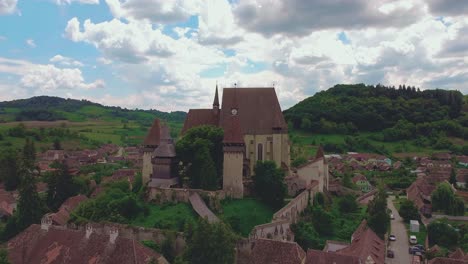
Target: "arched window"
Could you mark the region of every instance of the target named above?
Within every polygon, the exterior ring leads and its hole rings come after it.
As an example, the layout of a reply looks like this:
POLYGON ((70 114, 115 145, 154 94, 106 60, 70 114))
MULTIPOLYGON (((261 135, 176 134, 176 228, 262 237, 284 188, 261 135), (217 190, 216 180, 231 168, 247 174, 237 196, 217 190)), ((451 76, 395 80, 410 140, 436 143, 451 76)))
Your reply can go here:
POLYGON ((260 144, 258 144, 257 153, 257 155, 258 159, 256 160, 263 161, 263 146, 260 142, 260 144))

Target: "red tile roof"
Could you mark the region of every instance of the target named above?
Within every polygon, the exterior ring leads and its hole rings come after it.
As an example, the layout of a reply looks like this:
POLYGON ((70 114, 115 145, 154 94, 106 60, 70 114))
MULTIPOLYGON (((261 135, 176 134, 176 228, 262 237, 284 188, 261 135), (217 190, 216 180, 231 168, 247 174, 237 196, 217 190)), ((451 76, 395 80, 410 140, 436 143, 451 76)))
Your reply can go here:
POLYGON ((228 117, 227 117, 225 121, 223 143, 233 143, 242 144, 245 142, 244 141, 241 130, 239 116, 237 115, 232 115, 228 117))
POLYGON ((160 141, 160 123, 159 119, 155 119, 145 139, 143 144, 146 146, 155 146, 159 145, 160 141))
POLYGON ((54 224, 59 225, 66 225, 70 217, 70 213, 75 209, 77 208, 80 203, 88 199, 86 196, 82 195, 78 195, 69 198, 62 204, 58 211, 59 212, 53 213, 48 215, 54 224))
POLYGON ((364 264, 370 257, 377 264, 385 264, 385 245, 384 241, 377 236, 369 227, 363 228, 360 226, 353 235, 353 239, 351 245, 348 247, 337 251, 338 254, 359 257, 364 264))
POLYGON ((361 262, 359 257, 340 254, 335 252, 328 252, 316 250, 309 249, 307 252, 307 255, 305 264, 360 264, 365 262, 361 262))
POLYGON ((456 259, 445 258, 441 257, 437 257, 437 258, 432 259, 427 263, 432 264, 468 264, 468 260, 456 259))
POLYGON ((217 113, 212 109, 190 109, 186 117, 183 128, 181 134, 185 133, 189 129, 197 126, 206 125, 218 126, 219 122, 219 114, 215 114, 217 113))
POLYGON ((57 264, 61 263, 74 264, 91 263, 95 264, 102 263, 147 263, 162 258, 161 255, 133 240, 117 236, 115 242, 111 243, 108 235, 92 233, 87 237, 85 231, 72 230, 51 226, 48 230, 42 229, 40 225, 33 224, 8 242, 8 258, 11 263, 46 264, 57 264))
POLYGON ((298 244, 294 242, 284 241, 279 241, 267 239, 256 239, 252 251, 252 264, 302 264, 306 254, 298 244))

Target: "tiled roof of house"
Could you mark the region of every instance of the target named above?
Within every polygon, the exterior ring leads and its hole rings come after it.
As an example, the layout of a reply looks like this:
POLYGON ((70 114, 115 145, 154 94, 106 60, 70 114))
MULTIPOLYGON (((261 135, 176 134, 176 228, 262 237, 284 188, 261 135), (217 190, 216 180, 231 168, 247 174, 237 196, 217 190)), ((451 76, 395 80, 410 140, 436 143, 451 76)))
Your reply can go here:
POLYGON ((143 144, 146 146, 155 146, 159 145, 160 141, 160 123, 159 119, 155 119, 145 139, 143 144))
POLYGON ((305 258, 306 254, 298 244, 294 242, 272 240, 268 239, 257 239, 254 243, 252 251, 252 264, 271 264, 275 263, 280 264, 301 264, 305 258))
POLYGON ((456 259, 463 259, 465 258, 465 254, 461 248, 457 248, 454 252, 451 252, 448 256, 449 258, 456 259))
POLYGON ((360 226, 353 235, 353 239, 350 246, 340 250, 336 252, 343 255, 359 257, 361 261, 366 262, 370 257, 377 264, 385 264, 385 245, 384 241, 377 236, 370 228, 364 228, 360 226))
POLYGON ((48 264, 57 264, 61 263, 74 264, 91 263, 96 264, 107 263, 111 264, 118 263, 150 263, 153 259, 157 263, 158 260, 165 260, 161 255, 133 240, 117 236, 113 244, 111 241, 109 235, 98 234, 93 232, 87 236, 86 232, 51 226, 47 229, 42 229, 40 225, 33 224, 8 242, 8 258, 11 263, 48 264))
POLYGON ((437 257, 437 258, 432 259, 427 263, 432 264, 467 264, 468 262, 468 260, 458 259, 454 259, 441 257, 437 257))
POLYGON ((358 264, 365 263, 360 261, 359 257, 355 256, 345 255, 334 252, 328 252, 316 250, 309 249, 307 252, 307 255, 305 264, 358 264))
POLYGON ((70 218, 70 214, 73 210, 77 208, 80 203, 88 199, 86 196, 82 195, 79 195, 68 198, 60 207, 59 210, 55 213, 49 214, 48 216, 52 221, 54 224, 59 225, 63 225, 67 224, 67 223, 70 218))
POLYGON ((353 183, 355 183, 359 181, 367 181, 367 179, 364 175, 360 174, 358 174, 352 178, 353 183))
POLYGON ((463 183, 467 183, 466 182, 468 178, 468 169, 457 169, 456 174, 457 183, 458 182, 463 183))

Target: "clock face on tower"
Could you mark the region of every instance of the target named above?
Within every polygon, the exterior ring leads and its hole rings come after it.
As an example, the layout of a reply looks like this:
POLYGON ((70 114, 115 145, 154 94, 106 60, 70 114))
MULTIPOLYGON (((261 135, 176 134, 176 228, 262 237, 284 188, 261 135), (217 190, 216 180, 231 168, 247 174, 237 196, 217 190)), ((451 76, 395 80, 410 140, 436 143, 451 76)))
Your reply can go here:
POLYGON ((237 115, 238 111, 236 108, 232 108, 234 109, 231 109, 231 114, 233 115, 237 115))

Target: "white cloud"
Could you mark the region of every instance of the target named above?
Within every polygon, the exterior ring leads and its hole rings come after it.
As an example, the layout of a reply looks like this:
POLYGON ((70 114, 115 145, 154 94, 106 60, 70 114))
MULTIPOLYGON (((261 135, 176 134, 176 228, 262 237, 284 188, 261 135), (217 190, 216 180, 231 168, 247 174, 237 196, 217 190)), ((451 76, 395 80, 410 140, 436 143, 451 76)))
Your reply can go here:
POLYGON ((56 4, 60 5, 71 4, 75 2, 77 3, 84 4, 99 4, 99 0, 54 0, 56 4))
POLYGON ((81 67, 85 66, 81 62, 68 57, 63 56, 59 54, 56 55, 50 59, 49 60, 50 62, 58 64, 65 66, 72 66, 81 67))
POLYGON ((36 48, 37 46, 34 41, 33 39, 28 39, 27 38, 26 43, 29 47, 36 48))
POLYGON ((18 0, 0 0, 0 15, 5 15, 14 13, 16 9, 17 1, 18 0))
POLYGON ((4 58, 0 57, 0 73, 3 73, 18 76, 20 77, 17 84, 32 91, 53 92, 59 90, 79 89, 77 90, 101 88, 105 86, 105 82, 99 79, 93 82, 85 82, 83 75, 80 69, 76 68, 58 68, 53 65, 35 64, 28 61, 4 58))
POLYGON ((141 20, 145 19, 155 23, 170 23, 186 21, 189 17, 198 13, 200 9, 201 0, 105 0, 115 18, 119 18, 123 17, 132 20, 141 20))

